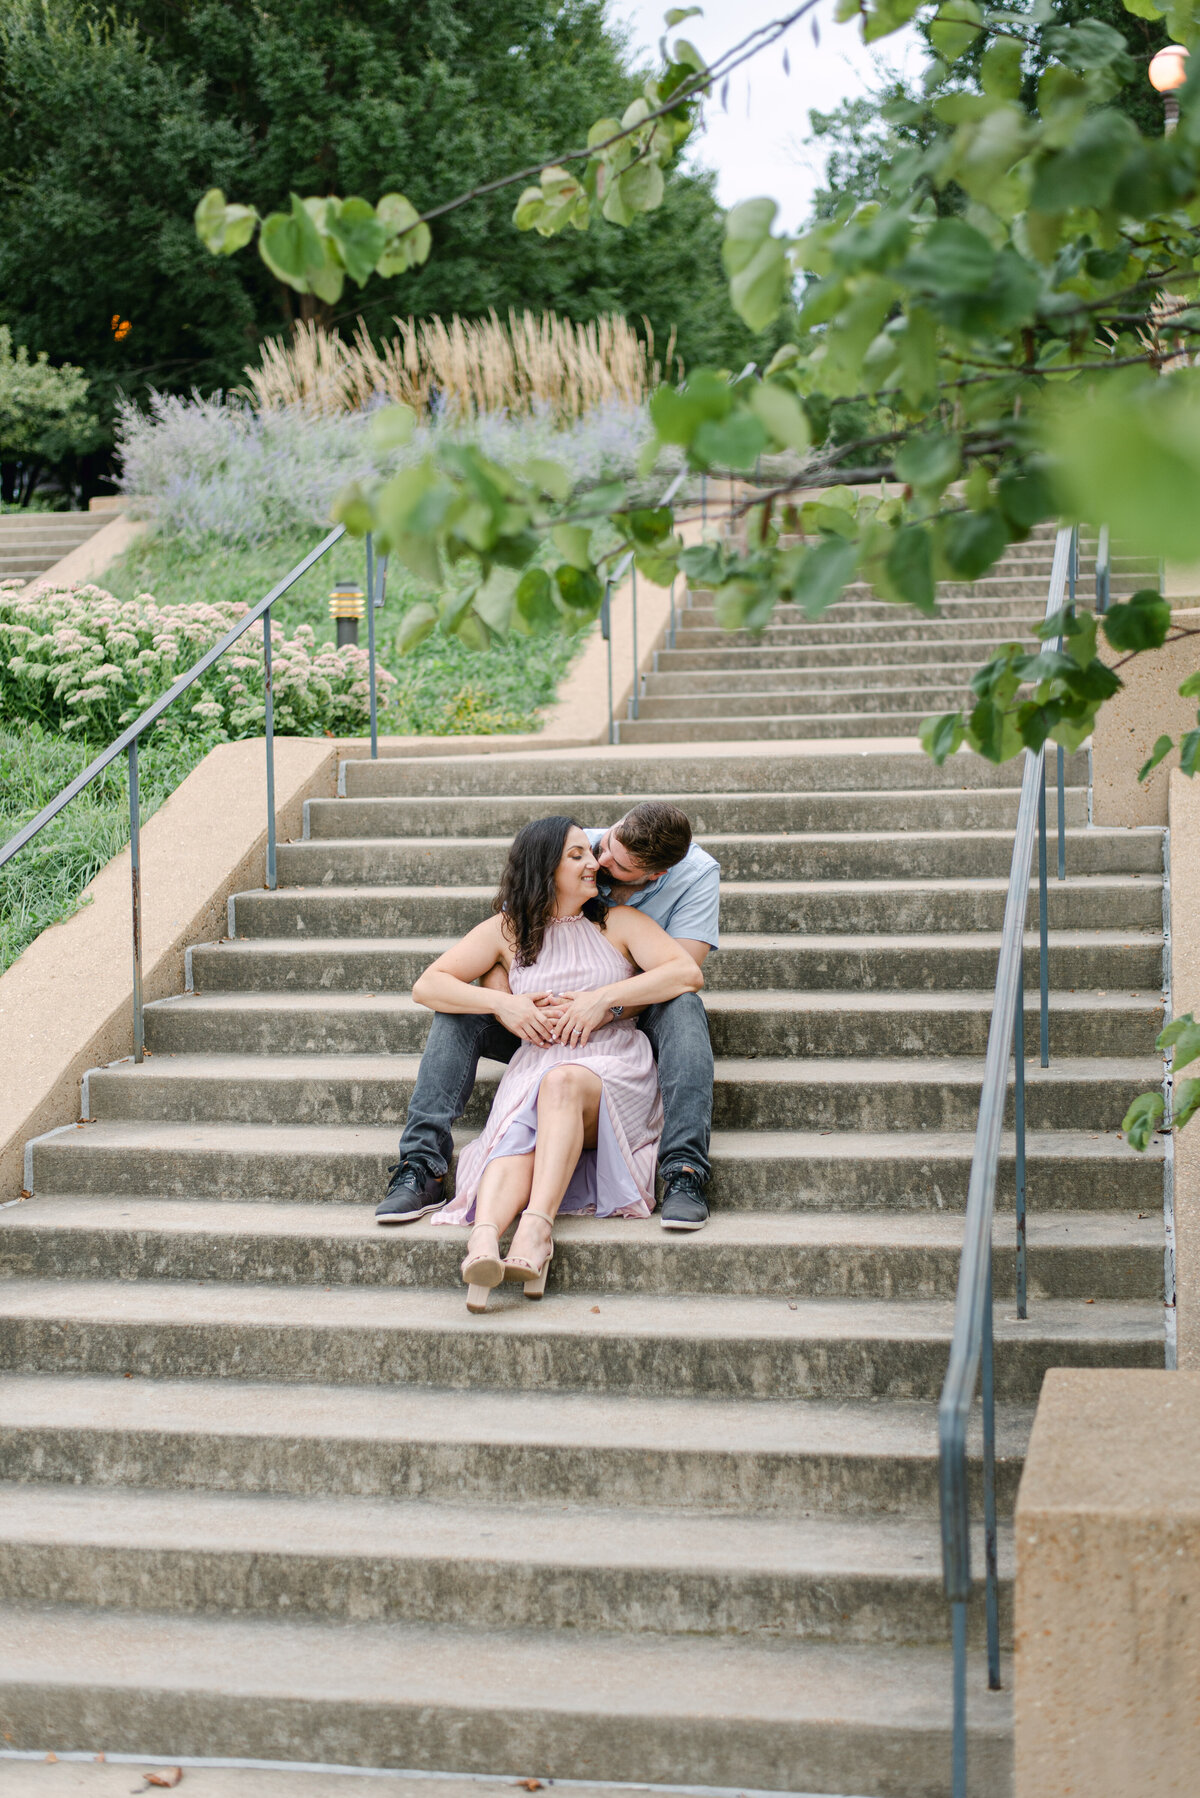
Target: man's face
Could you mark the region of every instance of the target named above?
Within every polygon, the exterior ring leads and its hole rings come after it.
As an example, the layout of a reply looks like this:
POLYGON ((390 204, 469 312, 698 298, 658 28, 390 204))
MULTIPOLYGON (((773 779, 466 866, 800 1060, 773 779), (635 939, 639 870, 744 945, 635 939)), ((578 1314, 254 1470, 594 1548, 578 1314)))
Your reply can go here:
POLYGON ((610 879, 614 884, 626 887, 640 887, 654 881, 660 877, 662 870, 648 870, 625 850, 619 839, 619 823, 606 831, 600 841, 595 852, 599 866, 606 871, 610 879))

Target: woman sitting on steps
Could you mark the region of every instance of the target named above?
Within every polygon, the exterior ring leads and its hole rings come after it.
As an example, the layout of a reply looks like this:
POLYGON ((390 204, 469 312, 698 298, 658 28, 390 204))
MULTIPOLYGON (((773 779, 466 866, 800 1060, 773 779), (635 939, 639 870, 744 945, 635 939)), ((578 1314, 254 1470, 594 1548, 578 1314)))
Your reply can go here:
POLYGON ((492 1014, 522 1042, 500 1081, 484 1131, 460 1156, 454 1198, 430 1219, 435 1224, 474 1222, 462 1268, 469 1310, 484 1311, 490 1289, 505 1279, 521 1281, 528 1298, 542 1297, 553 1252, 553 1221, 559 1211, 646 1217, 652 1212, 662 1105, 651 1046, 627 1010, 664 1002, 704 985, 696 961, 643 912, 625 905, 606 910, 597 893, 595 858, 584 830, 566 816, 550 816, 526 825, 513 840, 492 916, 431 965, 413 986, 414 999, 436 1012, 492 1014), (500 961, 508 971, 509 993, 473 984, 500 961), (501 1259, 499 1237, 520 1214, 507 1259, 501 1259))

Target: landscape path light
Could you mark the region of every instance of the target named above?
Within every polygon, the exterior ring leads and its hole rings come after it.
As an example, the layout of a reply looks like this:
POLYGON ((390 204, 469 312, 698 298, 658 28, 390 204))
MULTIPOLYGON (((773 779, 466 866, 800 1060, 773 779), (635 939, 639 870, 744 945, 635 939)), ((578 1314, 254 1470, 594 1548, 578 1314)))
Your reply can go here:
POLYGON ((331 617, 336 623, 338 649, 347 644, 358 645, 358 624, 365 614, 364 591, 360 585, 352 581, 338 581, 330 594, 329 604, 331 617))
POLYGON ((1152 86, 1164 96, 1165 133, 1169 135, 1174 130, 1179 118, 1179 105, 1174 92, 1186 83, 1189 52, 1185 46, 1171 44, 1159 50, 1149 63, 1149 78, 1152 86))

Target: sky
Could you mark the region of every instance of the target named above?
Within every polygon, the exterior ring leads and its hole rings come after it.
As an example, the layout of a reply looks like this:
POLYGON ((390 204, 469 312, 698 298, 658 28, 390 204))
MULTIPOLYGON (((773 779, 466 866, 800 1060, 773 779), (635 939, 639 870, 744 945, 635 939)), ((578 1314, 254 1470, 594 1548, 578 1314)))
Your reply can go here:
MULTIPOLYGON (((842 99, 864 93, 870 87, 880 53, 888 66, 915 69, 923 62, 907 30, 868 50, 862 43, 858 23, 834 23, 834 0, 820 0, 815 12, 820 40, 815 43, 809 19, 799 22, 781 41, 736 71, 730 79, 727 114, 716 100, 708 105, 706 130, 688 159, 716 170, 718 201, 727 207, 743 199, 766 194, 781 202, 777 228, 793 232, 806 218, 812 193, 822 180, 825 152, 820 142, 807 142, 809 109, 830 110, 842 99), (790 74, 783 69, 783 47, 787 45, 790 74)), ((671 35, 685 34, 709 61, 756 29, 790 10, 786 0, 706 0, 703 16, 690 19, 671 35)), ((656 64, 667 0, 611 0, 610 16, 631 26, 633 46, 656 64)))

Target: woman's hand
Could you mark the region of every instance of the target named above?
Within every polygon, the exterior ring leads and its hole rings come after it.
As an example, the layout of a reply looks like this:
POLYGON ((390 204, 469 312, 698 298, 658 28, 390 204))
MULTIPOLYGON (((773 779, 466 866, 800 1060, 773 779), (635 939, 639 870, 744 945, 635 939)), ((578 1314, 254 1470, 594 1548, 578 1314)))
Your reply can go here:
POLYGON ((555 1040, 573 1047, 585 1045, 594 1031, 613 1020, 612 1006, 603 989, 578 993, 566 993, 555 995, 562 1006, 553 1027, 555 1040))
POLYGON ((492 993, 495 1015, 500 1023, 514 1035, 523 1041, 545 1047, 554 1041, 553 1018, 543 1008, 547 995, 515 994, 497 991, 492 993))

